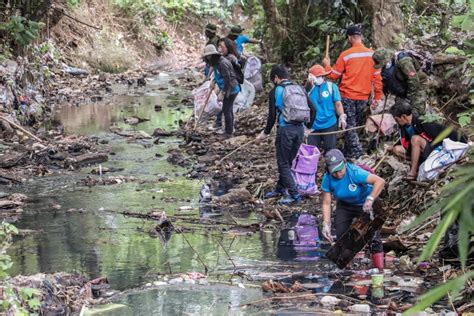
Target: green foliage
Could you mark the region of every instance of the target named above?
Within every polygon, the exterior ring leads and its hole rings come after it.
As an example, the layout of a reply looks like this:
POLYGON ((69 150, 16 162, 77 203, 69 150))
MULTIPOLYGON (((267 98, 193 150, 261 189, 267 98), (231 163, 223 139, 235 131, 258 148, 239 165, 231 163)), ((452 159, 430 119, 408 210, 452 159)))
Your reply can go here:
POLYGON ((459 125, 463 128, 470 125, 472 121, 472 117, 474 116, 474 111, 470 110, 472 111, 468 111, 457 114, 458 120, 459 125))
POLYGON ((68 7, 69 6, 73 8, 78 7, 80 4, 81 0, 67 0, 68 7))
POLYGON ((158 51, 164 50, 164 49, 172 44, 172 41, 170 37, 167 32, 163 31, 157 33, 152 42, 157 49, 158 51))
POLYGON ((10 315, 13 314, 12 309, 15 315, 31 315, 31 312, 39 311, 41 304, 39 298, 41 293, 37 289, 28 288, 14 289, 12 285, 10 284, 8 270, 12 267, 13 263, 9 255, 6 254, 7 249, 10 247, 13 235, 18 235, 18 229, 9 223, 3 222, 0 227, 0 278, 3 280, 0 289, 3 293, 0 300, 0 312, 5 312, 10 315))
POLYGON ((423 295, 419 298, 420 303, 403 313, 403 315, 412 315, 423 310, 439 300, 444 297, 447 293, 451 292, 453 297, 456 297, 467 282, 470 279, 474 278, 474 271, 470 271, 465 274, 459 277, 449 281, 435 288, 427 293, 423 295))
POLYGON ((0 23, 0 30, 7 31, 12 38, 15 42, 15 44, 21 47, 25 47, 33 41, 39 37, 39 33, 44 24, 40 22, 35 22, 27 19, 21 16, 11 16, 9 21, 0 23))
MULTIPOLYGON (((473 160, 474 156, 471 151, 469 159, 469 162, 461 166, 454 172, 453 176, 454 180, 443 187, 441 195, 437 199, 432 201, 429 208, 404 230, 408 230, 421 224, 429 217, 440 211, 442 219, 433 233, 418 259, 418 262, 424 261, 428 259, 433 255, 449 227, 457 220, 459 224, 458 237, 458 245, 461 264, 465 270, 466 264, 470 248, 470 237, 474 232, 474 220, 472 215, 472 211, 474 204, 474 164, 473 160)), ((446 295, 450 290, 455 293, 451 296, 456 296, 464 286, 469 279, 474 277, 474 271, 468 271, 465 275, 433 289, 420 298, 420 303, 408 311, 407 314, 411 314, 417 311, 421 311, 446 295)))

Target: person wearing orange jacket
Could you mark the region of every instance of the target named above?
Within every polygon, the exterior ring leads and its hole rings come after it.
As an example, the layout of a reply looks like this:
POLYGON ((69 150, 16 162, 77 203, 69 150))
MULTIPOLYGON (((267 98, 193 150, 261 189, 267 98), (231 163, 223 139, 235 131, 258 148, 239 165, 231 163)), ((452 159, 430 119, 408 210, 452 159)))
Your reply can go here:
MULTIPOLYGON (((339 86, 344 112, 347 116, 347 129, 362 124, 363 114, 373 89, 374 94, 372 104, 375 107, 382 97, 382 81, 380 69, 375 69, 374 62, 372 58, 373 50, 364 46, 362 42, 362 31, 359 26, 353 25, 348 28, 346 32, 351 48, 342 52, 337 60, 335 65, 331 67, 329 57, 324 58, 322 62, 326 70, 332 72, 327 76, 333 80, 341 79, 339 86)), ((345 140, 344 149, 346 157, 353 158, 359 158, 363 153, 356 129, 345 133, 345 140)))

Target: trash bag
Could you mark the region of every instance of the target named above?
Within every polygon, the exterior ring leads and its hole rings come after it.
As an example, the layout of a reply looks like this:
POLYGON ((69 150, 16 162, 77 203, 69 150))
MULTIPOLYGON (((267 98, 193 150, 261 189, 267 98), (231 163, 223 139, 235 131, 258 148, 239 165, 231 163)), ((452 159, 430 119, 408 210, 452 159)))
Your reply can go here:
POLYGON ((218 100, 216 93, 212 92, 206 107, 205 104, 206 100, 209 94, 210 85, 210 81, 207 81, 199 87, 193 90, 192 93, 194 97, 194 111, 195 119, 197 119, 204 105, 205 109, 201 116, 200 121, 206 121, 211 117, 216 115, 222 111, 222 104, 218 100))
POLYGON ((280 235, 278 243, 277 256, 280 259, 285 260, 312 261, 319 260, 319 258, 323 256, 318 244, 319 238, 318 229, 316 223, 316 218, 312 215, 304 213, 291 217, 289 223, 290 227, 280 231, 280 235))
POLYGON ((257 57, 253 56, 249 56, 245 64, 244 74, 244 78, 254 85, 256 93, 257 92, 259 92, 263 91, 263 80, 261 72, 261 62, 257 57))
POLYGON ((233 108, 233 112, 236 113, 240 111, 242 111, 250 107, 253 103, 255 96, 255 87, 249 81, 245 80, 244 79, 244 83, 240 86, 241 90, 237 96, 234 102, 233 108))
POLYGON ((304 196, 314 195, 319 193, 315 180, 320 153, 317 147, 305 144, 302 144, 299 149, 297 155, 293 161, 292 168, 292 173, 299 193, 304 196))
POLYGON ((469 144, 454 141, 448 138, 445 138, 442 144, 434 149, 427 158, 419 167, 417 181, 421 182, 424 181, 429 181, 437 178, 440 173, 445 170, 456 162, 461 159, 468 150, 470 146, 469 144))
POLYGON ((382 114, 372 115, 367 119, 365 128, 366 132, 371 133, 376 133, 380 130, 381 133, 386 136, 393 134, 395 130, 396 123, 392 115, 388 113, 382 114), (383 119, 381 118, 383 114, 383 119))

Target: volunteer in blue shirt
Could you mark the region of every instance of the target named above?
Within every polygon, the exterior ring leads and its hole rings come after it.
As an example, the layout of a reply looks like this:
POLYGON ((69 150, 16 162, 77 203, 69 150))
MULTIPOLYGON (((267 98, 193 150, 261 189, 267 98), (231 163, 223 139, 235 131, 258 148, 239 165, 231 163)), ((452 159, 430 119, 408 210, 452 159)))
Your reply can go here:
MULTIPOLYGON (((334 223, 335 227, 336 237, 339 238, 348 230, 354 219, 365 212, 372 216, 374 200, 378 198, 385 185, 385 181, 381 178, 351 163, 346 162, 344 155, 337 149, 332 149, 325 154, 326 170, 321 185, 322 195, 321 199, 322 201, 323 225, 322 234, 328 241, 333 241, 331 230, 331 193, 337 201, 336 206, 334 223)), ((377 232, 371 244, 372 262, 374 267, 383 270, 384 264, 384 257, 383 248, 379 232, 377 232)))
POLYGON ((233 105, 237 95, 240 91, 240 87, 233 67, 230 61, 219 53, 214 45, 210 44, 205 47, 203 58, 214 68, 214 80, 217 85, 224 95, 222 111, 224 115, 224 119, 225 125, 224 134, 220 135, 220 139, 227 139, 232 137, 234 129, 234 122, 233 105))
MULTIPOLYGON (((301 202, 302 198, 298 192, 291 170, 292 163, 296 156, 299 148, 303 141, 304 135, 304 122, 289 122, 285 121, 283 113, 285 105, 284 102, 284 95, 285 87, 295 84, 289 80, 289 75, 288 71, 284 65, 275 65, 270 72, 270 79, 276 86, 269 92, 269 109, 266 127, 256 138, 262 140, 269 136, 273 127, 277 120, 277 132, 275 142, 279 178, 275 189, 265 194, 265 198, 272 198, 282 196, 278 203, 284 205, 295 204, 301 202)), ((300 88, 306 100, 298 100, 307 103, 310 114, 310 119, 306 126, 311 126, 313 122, 315 113, 314 107, 308 97, 304 92, 303 86, 300 88)))
POLYGON ((262 41, 260 40, 251 39, 249 36, 241 34, 243 30, 240 25, 236 25, 231 27, 230 32, 227 37, 230 39, 235 41, 237 49, 238 56, 236 56, 240 59, 243 53, 244 49, 244 44, 250 43, 251 44, 262 44, 262 41))
MULTIPOLYGON (((312 127, 312 133, 321 133, 337 131, 338 127, 343 130, 347 125, 346 120, 347 116, 344 112, 339 91, 337 85, 329 81, 325 81, 325 76, 331 72, 325 70, 322 66, 316 64, 309 69, 308 79, 311 89, 309 93, 309 97, 316 108, 316 117, 312 127)), ((308 138, 308 144, 322 148, 326 152, 336 147, 336 134, 324 135, 312 135, 310 134, 308 138)))

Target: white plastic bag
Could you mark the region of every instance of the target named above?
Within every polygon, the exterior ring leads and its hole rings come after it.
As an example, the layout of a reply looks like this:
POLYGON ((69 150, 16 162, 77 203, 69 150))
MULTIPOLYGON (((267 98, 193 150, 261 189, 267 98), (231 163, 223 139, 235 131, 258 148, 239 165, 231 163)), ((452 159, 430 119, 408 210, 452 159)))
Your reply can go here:
POLYGON ((263 91, 263 80, 261 72, 261 62, 257 57, 253 56, 249 56, 247 59, 245 66, 244 73, 244 78, 254 85, 256 93, 257 92, 259 92, 263 91))
POLYGON ((421 182, 424 181, 429 181, 437 178, 439 174, 457 161, 461 159, 468 150, 470 146, 469 144, 454 141, 446 137, 441 145, 437 147, 432 151, 427 159, 420 165, 418 173, 417 181, 421 182))
POLYGON ((241 89, 234 102, 233 108, 233 112, 236 113, 240 111, 242 111, 250 107, 253 103, 255 96, 255 87, 249 81, 245 80, 244 79, 244 83, 240 85, 241 89))
MULTIPOLYGON (((210 88, 210 81, 207 81, 199 87, 193 90, 192 93, 194 97, 194 111, 195 119, 197 119, 201 112, 203 107, 209 94, 210 88)), ((201 116, 200 121, 205 121, 211 117, 216 115, 222 111, 222 103, 218 102, 218 98, 215 92, 212 93, 204 110, 201 116)))

